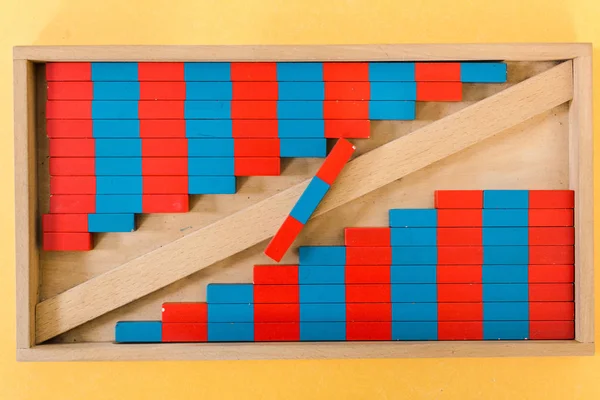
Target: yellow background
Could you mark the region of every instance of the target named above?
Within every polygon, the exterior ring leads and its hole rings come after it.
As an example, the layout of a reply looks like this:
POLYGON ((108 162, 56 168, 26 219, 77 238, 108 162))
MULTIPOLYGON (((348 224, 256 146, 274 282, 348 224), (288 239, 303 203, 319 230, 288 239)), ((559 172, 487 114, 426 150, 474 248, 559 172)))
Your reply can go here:
MULTIPOLYGON (((3 196, 0 212, 0 299, 1 309, 0 338, 0 399, 147 399, 206 398, 365 399, 600 399, 600 356, 583 358, 494 359, 463 359, 230 362, 90 363, 39 364, 15 362, 15 302, 12 125, 12 45, 86 44, 312 44, 478 42, 529 42, 580 41, 600 43, 600 0, 458 0, 444 1, 422 0, 173 0, 0 0, 0 184, 3 196)), ((598 51, 595 47, 595 79, 600 82, 598 51)), ((595 104, 599 105, 600 83, 595 89, 595 104)), ((596 127, 600 113, 596 106, 596 127)))

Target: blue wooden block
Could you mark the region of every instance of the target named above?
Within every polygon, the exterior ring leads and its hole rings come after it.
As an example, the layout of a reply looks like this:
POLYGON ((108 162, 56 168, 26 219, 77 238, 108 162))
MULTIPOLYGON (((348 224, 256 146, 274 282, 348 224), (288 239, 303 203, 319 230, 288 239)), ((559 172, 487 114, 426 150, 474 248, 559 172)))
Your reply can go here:
POLYGON ((108 214, 131 213, 142 213, 142 194, 128 195, 129 194, 119 195, 113 194, 115 195, 96 195, 96 214, 108 214))
POLYGON ((231 119, 231 102, 227 100, 214 100, 208 101, 186 100, 184 104, 184 115, 185 119, 231 119))
POLYGON ((421 340, 437 340, 438 336, 437 327, 437 322, 392 322, 392 340, 420 341, 421 340))
POLYGON ((134 157, 142 157, 142 143, 140 138, 127 138, 125 139, 95 139, 95 154, 97 158, 104 157, 125 157, 129 158, 134 157))
POLYGON ((300 341, 342 341, 346 340, 346 322, 300 322, 300 341))
POLYGON ((189 194, 236 194, 236 178, 233 176, 189 176, 188 185, 188 190, 189 194))
POLYGON ((139 82, 93 82, 93 100, 140 100, 140 86, 139 82))
POLYGON ((278 120, 278 138, 324 138, 325 135, 324 120, 318 120, 278 120))
POLYGON ((234 157, 234 139, 230 138, 204 138, 198 139, 194 138, 192 139, 188 139, 188 157, 234 157))
POLYGON ((391 299, 392 303, 435 303, 437 300, 437 284, 391 284, 391 299))
POLYGON ((483 302, 524 302, 528 301, 528 284, 514 283, 508 284, 483 284, 483 302))
POLYGON ((299 285, 299 303, 345 303, 345 285, 339 284, 341 285, 299 285))
POLYGON ((280 82, 318 82, 323 81, 323 64, 319 62, 280 62, 276 64, 277 70, 277 80, 280 82))
POLYGON ((389 209, 389 223, 391 228, 400 227, 404 228, 413 227, 437 227, 437 209, 389 209))
POLYGON ((436 265, 418 265, 414 266, 408 265, 391 265, 391 283, 406 284, 421 284, 428 283, 435 284, 437 280, 436 275, 436 265))
POLYGON ((206 295, 207 303, 234 304, 248 304, 253 303, 254 293, 252 284, 218 284, 212 283, 207 285, 207 293, 206 295))
MULTIPOLYGON (((290 215, 303 224, 306 224, 310 217, 324 197, 329 189, 330 185, 323 181, 319 177, 315 176, 311 181, 294 206, 290 213, 290 215)), ((341 266, 345 264, 337 264, 341 266)))
POLYGON ((529 264, 529 246, 483 246, 483 256, 484 264, 498 265, 529 264))
POLYGON ((280 141, 280 157, 300 157, 304 158, 313 157, 326 157, 327 153, 326 144, 326 138, 282 138, 280 141))
POLYGON ((233 96, 232 82, 186 82, 186 100, 231 100, 233 96))
POLYGON ((370 82, 370 101, 416 101, 417 91, 416 86, 416 82, 370 82))
POLYGON ((250 342, 254 341, 254 323, 207 323, 207 338, 209 342, 250 342))
POLYGON ((96 194, 100 195, 105 194, 143 194, 143 180, 142 176, 98 176, 96 179, 96 194))
POLYGON ((184 78, 186 82, 203 81, 213 82, 226 81, 231 81, 230 63, 226 62, 188 62, 184 64, 184 78))
POLYGON ((278 119, 323 119, 323 102, 319 101, 277 101, 277 113, 278 119))
POLYGON ((527 209, 529 206, 529 190, 483 190, 483 208, 498 209, 527 209))
POLYGON ((134 214, 88 214, 88 230, 95 233, 102 232, 130 232, 135 230, 135 218, 134 214))
POLYGON ((301 246, 299 249, 299 265, 345 265, 346 261, 346 252, 344 246, 301 246))
POLYGON ((528 227, 528 210, 524 209, 482 209, 482 221, 484 227, 528 227))
POLYGON ((92 119, 134 119, 134 120, 138 119, 138 101, 110 101, 92 100, 92 119))
POLYGON ((437 321, 437 315, 438 303, 392 303, 392 321, 437 321))
POLYGON ((207 306, 208 323, 220 323, 243 322, 254 322, 254 304, 230 304, 208 303, 207 306))
POLYGON ((483 321, 483 340, 524 340, 529 338, 529 321, 483 321))
POLYGON ((213 119, 201 119, 197 120, 186 120, 186 137, 191 138, 232 138, 232 120, 226 119, 221 120, 213 119))
POLYGON ((528 283, 528 265, 482 265, 482 283, 528 283))
POLYGON ((345 266, 326 266, 304 265, 300 265, 298 272, 298 284, 345 284, 345 266))
POLYGON ((140 120, 93 120, 93 138, 140 138, 140 120))
POLYGON ((114 176, 119 175, 123 176, 134 175, 142 176, 142 162, 140 157, 124 158, 110 158, 95 158, 95 172, 97 176, 107 175, 114 176))
POLYGON ((529 321, 529 302, 483 302, 483 316, 485 321, 529 321))
POLYGON ((234 157, 188 157, 188 176, 227 176, 232 177, 234 174, 234 157))
POLYGON ((138 64, 135 62, 93 62, 91 65, 91 77, 92 81, 107 81, 111 82, 120 81, 138 81, 138 64))
POLYGON ((461 65, 461 82, 482 83, 502 83, 507 81, 507 66, 505 63, 491 62, 463 62, 461 65))
POLYGON ((437 265, 437 247, 433 246, 415 246, 411 247, 407 246, 401 247, 392 247, 392 265, 437 265))
POLYGON ((300 321, 305 322, 341 322, 346 321, 346 303, 317 303, 313 304, 309 303, 302 303, 299 305, 300 309, 300 321))
POLYGON ((297 100, 309 100, 320 101, 324 100, 325 96, 324 82, 278 82, 278 100, 282 101, 297 100))
POLYGON ((415 81, 415 63, 411 62, 369 62, 369 80, 372 82, 400 82, 409 81, 407 82, 415 81))
POLYGON ((391 246, 437 246, 437 228, 391 228, 391 246))
POLYGON ((482 232, 482 241, 484 246, 528 246, 528 227, 483 227, 482 232))
POLYGON ((116 323, 115 330, 115 342, 120 343, 157 343, 162 341, 162 321, 120 321, 116 323))
POLYGON ((416 117, 415 101, 369 101, 369 119, 374 120, 414 120, 416 117))

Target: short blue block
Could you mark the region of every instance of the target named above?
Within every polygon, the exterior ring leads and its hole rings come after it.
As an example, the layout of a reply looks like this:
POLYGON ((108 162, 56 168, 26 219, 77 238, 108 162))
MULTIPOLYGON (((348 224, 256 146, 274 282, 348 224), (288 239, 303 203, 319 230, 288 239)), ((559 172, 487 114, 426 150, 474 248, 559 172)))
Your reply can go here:
POLYGON ((234 140, 231 138, 221 138, 217 139, 211 138, 204 138, 198 139, 194 138, 192 139, 188 139, 188 157, 234 157, 234 140))
MULTIPOLYGON (((329 189, 330 185, 326 183, 318 177, 316 175, 311 181, 294 206, 290 213, 290 215, 303 224, 306 224, 310 217, 324 197, 329 189)), ((345 264, 337 264, 341 266, 345 264)))
POLYGON ((230 304, 208 303, 207 305, 208 323, 220 323, 243 322, 254 322, 254 304, 230 304))
POLYGON ((189 194, 236 194, 236 178, 233 176, 189 176, 188 185, 188 190, 189 194))
POLYGON ((254 323, 208 323, 207 327, 208 339, 209 342, 250 342, 254 341, 254 323))
POLYGON ((403 247, 392 247, 392 265, 437 265, 437 247, 433 246, 421 246, 411 247, 405 246, 403 247))
POLYGON ((437 228, 391 228, 391 246, 437 246, 437 228))
POLYGON ((483 302, 524 302, 528 301, 528 284, 516 283, 509 284, 483 284, 483 302))
POLYGON ((324 82, 278 82, 278 100, 282 101, 297 100, 309 100, 320 101, 324 100, 325 95, 324 82))
POLYGON ((528 283, 528 265, 482 265, 482 283, 528 283))
POLYGON ((232 121, 227 119, 222 120, 210 119, 204 120, 186 120, 186 137, 191 138, 232 138, 232 121))
POLYGON ((299 285, 299 303, 345 303, 345 285, 299 285))
POLYGON ((300 322, 300 341, 342 341, 346 340, 346 322, 300 322))
POLYGON ((327 156, 326 142, 326 138, 282 138, 280 141, 280 157, 301 157, 305 158, 310 157, 316 157, 321 158, 327 156))
POLYGON ((437 340, 438 336, 437 327, 437 322, 392 322, 392 340, 405 340, 409 341, 428 340, 437 340))
POLYGON ((126 139, 95 139, 95 153, 96 157, 142 157, 142 150, 141 139, 128 138, 126 139))
POLYGON ((437 209, 389 209, 389 223, 391 228, 398 227, 406 228, 411 227, 437 227, 437 209))
POLYGON ((484 227, 528 227, 528 209, 482 209, 482 221, 484 227))
POLYGON ((123 176, 133 175, 142 176, 142 162, 140 157, 124 158, 110 158, 95 158, 95 172, 97 176, 107 175, 112 176, 118 175, 123 176))
POLYGON ((484 246, 528 246, 528 227, 483 227, 482 232, 482 240, 484 246))
POLYGON ((483 190, 483 208, 500 209, 527 209, 529 206, 529 190, 483 190))
POLYGON ((231 102, 227 100, 198 101, 194 100, 186 100, 184 104, 184 113, 185 119, 231 119, 231 102))
POLYGON ((341 322, 346 321, 346 303, 320 303, 312 304, 302 303, 299 305, 300 309, 300 321, 305 322, 341 322))
POLYGON ((301 246, 299 249, 299 265, 334 265, 343 266, 346 262, 346 254, 344 246, 301 246))
POLYGON ((162 321, 118 321, 115 327, 115 342, 120 343, 157 343, 162 341, 162 321))
POLYGON ((416 117, 416 107, 414 101, 369 101, 369 119, 374 120, 414 120, 416 117))
POLYGON ((143 180, 142 176, 98 176, 96 179, 96 194, 100 195, 105 194, 143 194, 143 180))
POLYGON ((277 115, 279 119, 323 119, 323 101, 277 101, 277 115))
POLYGON ((253 284, 213 284, 207 284, 207 293, 206 295, 207 303, 236 304, 248 304, 253 303, 253 284))
POLYGON ((417 91, 416 86, 416 82, 370 82, 370 101, 416 101, 417 91))
POLYGON ((409 81, 407 82, 415 81, 415 63, 409 62, 369 62, 369 80, 372 82, 398 82, 409 81))
POLYGON ((483 302, 483 315, 485 321, 529 321, 529 303, 525 302, 483 302))
POLYGON ((186 82, 186 100, 231 100, 233 96, 232 82, 186 82))
POLYGON ((483 321, 483 340, 523 340, 529 338, 529 321, 483 321))
POLYGON ((228 176, 230 177, 234 175, 234 157, 190 157, 188 160, 188 174, 191 176, 228 176))
POLYGON ((276 64, 277 70, 277 79, 280 83, 285 82, 318 82, 323 81, 323 64, 318 62, 280 62, 276 64))
POLYGON ((461 81, 467 83, 503 83, 507 81, 507 66, 505 63, 491 62, 463 62, 461 65, 461 81))
POLYGON ((184 64, 184 78, 186 82, 201 81, 215 82, 222 81, 231 81, 230 63, 226 62, 188 62, 184 64))
POLYGON ((93 82, 93 100, 140 100, 140 86, 139 82, 93 82))
POLYGON ((437 321, 438 317, 437 311, 438 307, 438 303, 392 303, 392 321, 437 321))
POLYGON ((142 197, 141 193, 136 195, 96 195, 96 213, 100 214, 105 213, 112 213, 116 214, 121 213, 142 213, 142 197))
POLYGON ((278 138, 324 138, 325 133, 324 120, 278 120, 278 138))
POLYGON ((92 119, 134 119, 134 120, 138 119, 138 101, 110 101, 92 100, 92 119))
POLYGON ((391 284, 391 299, 392 303, 435 303, 437 300, 437 284, 391 284))
POLYGON ((93 138, 140 138, 140 120, 93 120, 93 138))
POLYGON ((419 265, 415 266, 405 265, 401 266, 395 265, 391 265, 391 283, 404 284, 420 284, 429 283, 434 284, 437 282, 436 267, 435 265, 419 265))
POLYGON ((130 232, 135 230, 135 218, 134 214, 88 214, 88 230, 95 233, 102 232, 130 232))
POLYGON ((304 265, 300 265, 298 272, 298 284, 345 284, 345 266, 324 266, 304 265))
POLYGON ((529 246, 483 246, 483 256, 484 264, 496 265, 508 264, 506 265, 521 264, 529 264, 529 246))
POLYGON ((107 81, 111 82, 120 81, 138 81, 138 64, 135 62, 93 62, 91 65, 91 77, 92 81, 107 81))

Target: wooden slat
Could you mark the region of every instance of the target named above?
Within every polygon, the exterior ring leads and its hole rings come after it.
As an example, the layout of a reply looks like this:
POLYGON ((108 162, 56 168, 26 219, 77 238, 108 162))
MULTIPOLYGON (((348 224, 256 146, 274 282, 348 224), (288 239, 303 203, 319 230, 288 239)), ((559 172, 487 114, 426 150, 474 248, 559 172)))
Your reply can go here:
MULTIPOLYGON (((272 236, 308 183, 306 181, 263 201, 216 222, 38 304, 37 309, 36 342, 40 343, 114 309, 137 299, 254 245, 272 236)), ((348 163, 316 214, 322 214, 415 171, 475 144, 545 111, 572 99, 572 62, 562 64, 434 123, 376 149, 348 163)))

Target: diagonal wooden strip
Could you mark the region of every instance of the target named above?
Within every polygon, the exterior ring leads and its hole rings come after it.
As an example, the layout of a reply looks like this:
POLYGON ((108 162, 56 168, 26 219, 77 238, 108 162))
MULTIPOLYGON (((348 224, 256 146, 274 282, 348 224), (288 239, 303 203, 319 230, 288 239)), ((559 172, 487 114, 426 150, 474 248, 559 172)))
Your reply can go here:
MULTIPOLYGON (((36 310, 36 342, 40 343, 159 289, 256 244, 272 236, 308 183, 308 180, 282 192, 116 268, 38 304, 36 310)), ((562 64, 412 133, 378 148, 348 163, 335 185, 314 215, 320 215, 424 167, 462 150, 532 117, 570 100, 573 94, 572 61, 562 64)))

